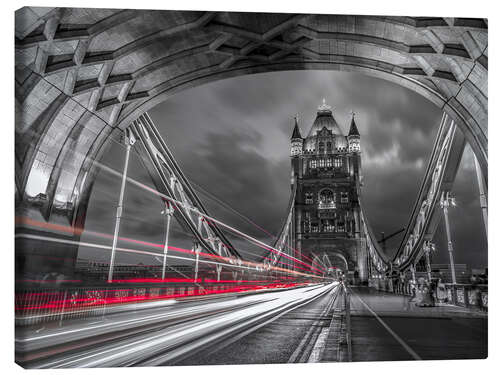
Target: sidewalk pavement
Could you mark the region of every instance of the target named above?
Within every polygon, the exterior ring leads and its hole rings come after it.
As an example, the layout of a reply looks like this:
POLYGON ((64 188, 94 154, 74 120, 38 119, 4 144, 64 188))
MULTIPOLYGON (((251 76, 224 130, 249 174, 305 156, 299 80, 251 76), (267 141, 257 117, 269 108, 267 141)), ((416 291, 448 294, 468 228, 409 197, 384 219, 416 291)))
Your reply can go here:
POLYGON ((435 318, 487 318, 488 313, 485 311, 446 304, 439 304, 434 307, 419 307, 415 305, 415 301, 410 301, 411 297, 380 291, 366 287, 350 287, 352 293, 351 302, 351 315, 356 316, 371 314, 359 299, 360 298, 374 311, 380 316, 402 317, 435 318))

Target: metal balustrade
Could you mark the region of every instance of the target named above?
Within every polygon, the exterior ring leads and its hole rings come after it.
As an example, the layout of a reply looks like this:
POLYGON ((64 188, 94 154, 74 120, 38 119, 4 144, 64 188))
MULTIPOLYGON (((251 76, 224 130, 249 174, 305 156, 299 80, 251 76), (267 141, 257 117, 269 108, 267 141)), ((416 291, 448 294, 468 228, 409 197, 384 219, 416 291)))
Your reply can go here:
POLYGON ((101 286, 36 288, 15 292, 15 320, 16 326, 25 326, 53 322, 61 322, 66 320, 92 318, 111 314, 116 311, 122 311, 127 307, 134 309, 141 308, 140 303, 156 301, 178 300, 230 293, 252 292, 271 289, 293 287, 304 284, 304 282, 294 281, 288 281, 284 279, 271 282, 254 280, 250 281, 224 281, 208 280, 182 281, 163 283, 154 282, 149 283, 128 285, 121 283, 101 286))

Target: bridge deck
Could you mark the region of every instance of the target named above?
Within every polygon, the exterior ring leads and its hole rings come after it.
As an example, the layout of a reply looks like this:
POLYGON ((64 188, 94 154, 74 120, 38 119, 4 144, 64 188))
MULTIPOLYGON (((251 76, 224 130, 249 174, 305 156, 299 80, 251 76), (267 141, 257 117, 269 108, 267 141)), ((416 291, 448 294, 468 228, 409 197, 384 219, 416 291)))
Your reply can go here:
POLYGON ((247 294, 183 302, 157 301, 138 306, 121 306, 105 315, 71 321, 44 323, 40 326, 18 327, 16 334, 16 360, 25 367, 32 368, 115 366, 239 364, 359 361, 485 358, 487 354, 487 314, 454 306, 442 306, 431 308, 420 308, 409 302, 409 298, 367 288, 351 287, 350 320, 345 313, 343 286, 335 284, 285 289, 273 292, 247 294), (352 349, 349 353, 349 341, 352 349))
POLYGON ((325 349, 329 347, 325 339, 331 335, 324 335, 330 330, 332 310, 338 307, 339 302, 338 293, 340 289, 336 288, 329 293, 306 305, 287 313, 270 323, 235 341, 215 347, 211 347, 188 358, 178 363, 180 365, 238 364, 298 363, 312 361, 325 349))
MULTIPOLYGON (((409 297, 382 292, 367 288, 353 287, 351 291, 351 317, 352 361, 383 361, 392 360, 485 358, 487 354, 487 313, 455 306, 446 305, 429 308, 416 307, 409 297)), ((343 309, 343 298, 338 298, 330 304, 337 293, 331 293, 307 305, 286 314, 271 323, 228 345, 220 348, 210 348, 177 364, 183 365, 206 364, 229 364, 348 361, 348 355, 345 335, 346 325, 343 309)))

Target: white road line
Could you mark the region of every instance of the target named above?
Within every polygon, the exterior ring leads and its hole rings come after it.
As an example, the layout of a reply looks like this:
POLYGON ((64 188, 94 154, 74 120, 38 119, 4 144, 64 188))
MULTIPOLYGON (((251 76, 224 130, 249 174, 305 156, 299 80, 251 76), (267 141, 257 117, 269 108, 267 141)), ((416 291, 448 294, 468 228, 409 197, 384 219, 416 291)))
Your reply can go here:
MULTIPOLYGON (((303 354, 303 349, 306 344, 309 340, 312 335, 312 334, 316 328, 316 326, 312 325, 297 347, 293 353, 292 354, 288 361, 288 363, 295 363, 300 354, 303 354)), ((327 304, 327 305, 320 315, 320 319, 322 317, 328 312, 330 304, 327 304)), ((338 286, 337 284, 332 290, 333 293, 335 293, 335 289, 339 287, 338 286)))
POLYGON ((422 359, 407 343, 403 341, 401 337, 394 332, 365 302, 358 296, 360 295, 355 294, 358 299, 374 316, 379 322, 403 347, 415 360, 422 360, 422 359))
POLYGON ((310 363, 316 363, 320 361, 324 350, 326 345, 326 340, 328 337, 330 330, 330 325, 327 326, 322 328, 322 330, 316 341, 316 342, 309 357, 307 362, 310 363))
POLYGON ((334 315, 335 305, 337 298, 340 294, 340 287, 339 290, 335 296, 331 305, 331 309, 332 319, 331 323, 326 326, 322 328, 321 332, 318 337, 313 348, 308 360, 308 363, 317 363, 321 360, 324 351, 326 347, 326 341, 329 336, 332 325, 334 318, 333 313, 334 315))

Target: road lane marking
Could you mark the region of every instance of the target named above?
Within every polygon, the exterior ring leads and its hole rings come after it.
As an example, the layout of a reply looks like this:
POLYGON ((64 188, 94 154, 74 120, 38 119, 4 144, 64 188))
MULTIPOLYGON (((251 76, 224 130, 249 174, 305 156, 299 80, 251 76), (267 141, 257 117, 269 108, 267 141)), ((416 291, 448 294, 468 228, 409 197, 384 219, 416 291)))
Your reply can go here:
POLYGON ((422 358, 398 335, 374 312, 359 296, 360 295, 355 294, 355 295, 358 299, 374 316, 379 322, 403 347, 415 360, 422 360, 422 358))
POLYGON ((317 339, 307 362, 310 363, 317 363, 322 359, 323 353, 326 347, 326 340, 328 339, 334 320, 335 305, 337 301, 337 299, 341 291, 339 287, 339 289, 335 295, 329 309, 332 315, 330 324, 325 327, 323 327, 317 339))
POLYGON ((307 362, 310 363, 315 363, 319 362, 322 356, 323 352, 325 348, 326 339, 327 339, 330 331, 330 327, 328 326, 323 328, 322 328, 321 332, 317 339, 315 344, 309 357, 307 362))
MULTIPOLYGON (((272 316, 269 320, 259 323, 255 326, 251 326, 255 322, 262 320, 262 316, 257 316, 244 324, 240 324, 244 330, 231 337, 222 344, 216 344, 212 350, 208 351, 207 355, 220 351, 227 346, 262 327, 271 323, 286 314, 296 309, 306 305, 325 295, 329 291, 323 291, 317 295, 297 304, 293 302, 281 307, 276 311, 281 310, 277 315, 273 316, 274 311, 270 311, 264 314, 272 316), (251 328, 244 328, 249 325, 249 323, 251 328)), ((185 350, 184 347, 180 347, 180 348, 160 356, 141 363, 141 366, 153 366, 167 363, 171 365, 176 363, 177 359, 183 353, 177 354, 176 352, 185 350)), ((226 329, 213 335, 217 339, 218 336, 223 337, 228 331, 233 332, 235 327, 226 329)), ((209 342, 214 339, 209 336, 202 339, 201 342, 205 341, 209 342)))
MULTIPOLYGON (((295 363, 300 354, 304 354, 303 349, 310 339, 314 331, 316 331, 317 326, 314 325, 313 324, 292 354, 288 361, 288 363, 295 363)), ((329 302, 325 308, 320 315, 320 319, 326 314, 329 309, 331 305, 329 302)), ((338 289, 338 285, 337 283, 332 290, 333 293, 337 293, 339 292, 335 290, 338 289)), ((336 297, 332 299, 335 301, 336 297)))

